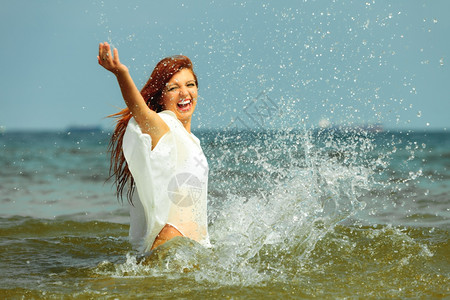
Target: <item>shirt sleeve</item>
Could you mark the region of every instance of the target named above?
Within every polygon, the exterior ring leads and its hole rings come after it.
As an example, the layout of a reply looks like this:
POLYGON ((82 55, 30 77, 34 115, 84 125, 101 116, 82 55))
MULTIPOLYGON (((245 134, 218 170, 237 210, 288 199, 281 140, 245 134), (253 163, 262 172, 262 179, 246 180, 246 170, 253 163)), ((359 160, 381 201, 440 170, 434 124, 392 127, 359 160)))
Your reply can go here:
POLYGON ((158 141, 158 143, 152 151, 152 140, 150 135, 143 133, 133 117, 129 122, 123 140, 123 151, 130 171, 136 184, 138 195, 135 199, 139 201, 132 210, 130 226, 130 238, 135 241, 142 240, 142 247, 147 248, 152 245, 155 238, 167 222, 170 208, 170 204, 167 200, 167 180, 173 172, 175 166, 172 162, 176 161, 176 151, 171 130, 158 141))
POLYGON ((133 118, 131 118, 128 124, 123 140, 122 148, 130 171, 133 169, 138 169, 137 164, 144 164, 147 160, 152 148, 152 140, 149 134, 143 134, 139 126, 133 118))

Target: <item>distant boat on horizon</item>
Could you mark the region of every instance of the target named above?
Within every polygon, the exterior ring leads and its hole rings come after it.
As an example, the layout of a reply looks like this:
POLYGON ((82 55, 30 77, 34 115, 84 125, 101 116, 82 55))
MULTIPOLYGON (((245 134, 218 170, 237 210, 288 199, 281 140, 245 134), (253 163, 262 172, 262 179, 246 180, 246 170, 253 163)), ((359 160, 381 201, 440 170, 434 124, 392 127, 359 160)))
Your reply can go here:
POLYGON ((380 123, 355 124, 346 125, 344 124, 333 124, 327 119, 321 119, 318 124, 321 129, 326 129, 331 130, 329 129, 337 130, 341 131, 350 129, 353 130, 363 131, 374 132, 383 132, 384 130, 383 125, 380 123))

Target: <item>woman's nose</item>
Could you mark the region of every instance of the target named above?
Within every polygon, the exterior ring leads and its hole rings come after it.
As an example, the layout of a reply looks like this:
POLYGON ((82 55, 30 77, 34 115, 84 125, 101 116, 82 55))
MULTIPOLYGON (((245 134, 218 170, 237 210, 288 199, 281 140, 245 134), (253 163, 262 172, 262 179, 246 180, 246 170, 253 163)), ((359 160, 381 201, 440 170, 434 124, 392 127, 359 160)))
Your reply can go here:
POLYGON ((181 89, 180 87, 180 96, 184 97, 188 95, 189 94, 187 89, 186 87, 182 87, 181 89))

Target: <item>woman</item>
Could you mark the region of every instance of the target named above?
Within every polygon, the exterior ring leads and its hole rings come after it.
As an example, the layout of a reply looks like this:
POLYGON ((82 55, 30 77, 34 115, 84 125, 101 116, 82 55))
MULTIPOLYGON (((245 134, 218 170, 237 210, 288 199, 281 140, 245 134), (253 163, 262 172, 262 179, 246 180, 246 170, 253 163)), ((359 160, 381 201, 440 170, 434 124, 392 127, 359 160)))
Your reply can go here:
POLYGON ((117 117, 117 126, 110 142, 111 158, 111 172, 117 186, 117 194, 121 197, 128 188, 127 196, 130 203, 130 242, 142 252, 146 252, 177 236, 186 236, 208 247, 209 244, 206 208, 208 166, 199 141, 191 132, 191 119, 197 103, 197 89, 198 83, 190 59, 182 55, 165 58, 157 64, 149 79, 141 91, 137 89, 130 75, 127 67, 120 62, 117 48, 112 51, 110 45, 106 42, 99 45, 98 63, 116 76, 127 108, 112 116, 117 117), (132 193, 137 189, 137 197, 132 193))

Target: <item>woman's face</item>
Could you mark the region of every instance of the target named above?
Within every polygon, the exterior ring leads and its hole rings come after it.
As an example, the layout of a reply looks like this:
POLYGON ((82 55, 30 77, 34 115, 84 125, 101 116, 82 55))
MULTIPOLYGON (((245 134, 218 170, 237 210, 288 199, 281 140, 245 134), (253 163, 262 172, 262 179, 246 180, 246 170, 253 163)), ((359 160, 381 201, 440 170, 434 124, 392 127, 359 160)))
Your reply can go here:
POLYGON ((185 125, 189 122, 190 123, 191 118, 196 106, 197 98, 197 87, 194 75, 189 69, 183 69, 176 73, 175 73, 166 85, 162 94, 161 102, 164 109, 174 112, 178 119, 185 125))

